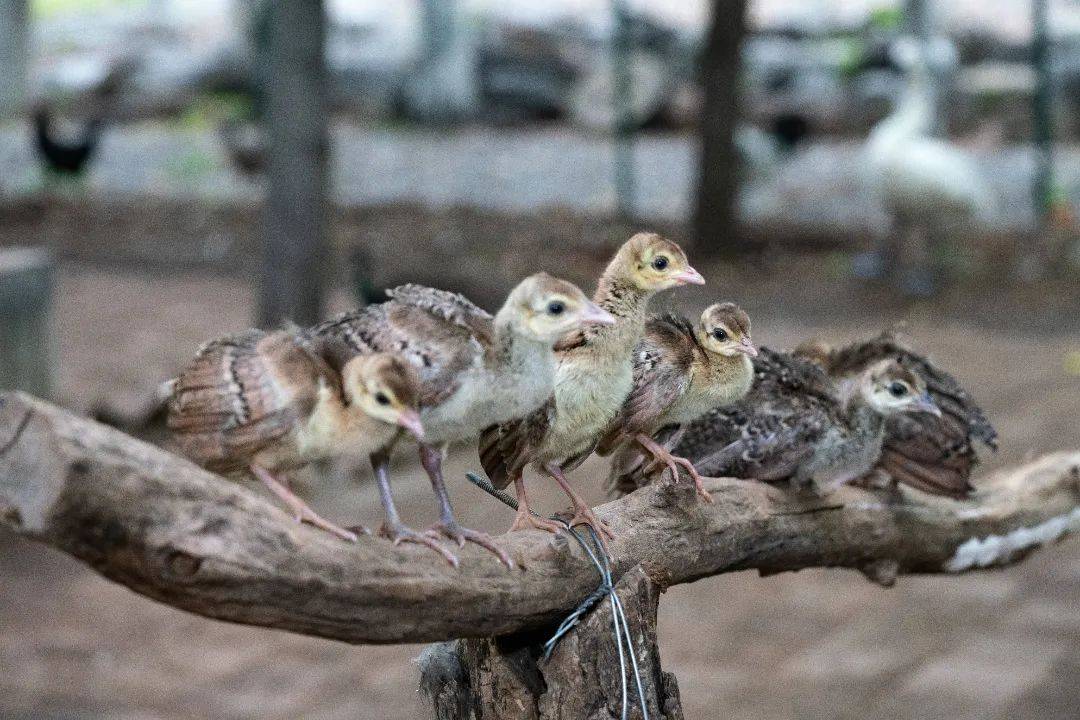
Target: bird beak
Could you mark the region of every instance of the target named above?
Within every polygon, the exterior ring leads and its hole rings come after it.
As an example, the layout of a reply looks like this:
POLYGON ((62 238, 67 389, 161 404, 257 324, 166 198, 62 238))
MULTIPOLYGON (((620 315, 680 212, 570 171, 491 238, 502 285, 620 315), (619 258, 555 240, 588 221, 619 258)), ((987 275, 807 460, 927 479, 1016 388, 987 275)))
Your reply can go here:
POLYGON ((743 337, 741 340, 740 345, 735 348, 736 351, 744 354, 750 357, 758 357, 758 351, 749 337, 743 337))
POLYGON ((590 301, 586 303, 581 316, 581 321, 583 324, 606 325, 611 325, 615 324, 615 318, 608 312, 596 304, 590 301))
POLYGON ((928 394, 925 394, 916 400, 910 407, 910 412, 915 413, 924 413, 932 415, 939 418, 943 416, 940 409, 928 394))
POLYGON ((398 425, 405 429, 414 436, 416 440, 423 441, 425 433, 421 421, 419 411, 412 409, 406 409, 398 416, 398 425))
POLYGON ((705 279, 698 271, 691 267, 687 267, 684 271, 677 273, 671 277, 677 284, 682 285, 688 284, 701 285, 705 285, 705 279))

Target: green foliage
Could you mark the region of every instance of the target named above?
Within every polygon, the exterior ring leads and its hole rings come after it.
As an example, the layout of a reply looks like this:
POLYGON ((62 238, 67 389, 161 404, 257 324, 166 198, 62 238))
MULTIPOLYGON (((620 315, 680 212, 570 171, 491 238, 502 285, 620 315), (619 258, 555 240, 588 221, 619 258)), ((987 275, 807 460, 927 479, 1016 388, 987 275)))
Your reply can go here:
POLYGON ((200 150, 193 150, 170 159, 166 166, 167 173, 179 182, 191 184, 197 184, 216 169, 217 164, 212 156, 200 150))
POLYGON ((133 9, 147 6, 147 0, 31 0, 30 6, 31 18, 36 19, 45 19, 65 14, 98 12, 117 9, 133 9))
POLYGON ((199 132, 209 131, 217 127, 221 122, 229 120, 250 120, 253 116, 253 106, 251 98, 245 93, 236 92, 201 93, 175 122, 178 129, 199 132))
POLYGON ((904 13, 901 6, 895 6, 893 7, 879 7, 872 10, 869 15, 868 22, 870 29, 891 32, 900 30, 904 21, 904 13))
POLYGON ((855 78, 863 67, 866 51, 866 43, 863 38, 855 35, 846 35, 836 39, 839 52, 839 73, 841 78, 849 81, 855 78))

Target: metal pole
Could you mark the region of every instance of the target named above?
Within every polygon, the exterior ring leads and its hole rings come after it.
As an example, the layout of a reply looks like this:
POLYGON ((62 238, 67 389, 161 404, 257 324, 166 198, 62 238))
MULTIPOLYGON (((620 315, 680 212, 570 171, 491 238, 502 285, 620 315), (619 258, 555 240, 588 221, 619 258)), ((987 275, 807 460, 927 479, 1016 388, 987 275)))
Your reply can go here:
POLYGON ((1032 0, 1033 23, 1032 60, 1036 77, 1036 84, 1032 107, 1036 166, 1032 190, 1032 198, 1037 230, 1044 232, 1052 199, 1053 183, 1052 79, 1050 66, 1047 9, 1047 0, 1032 0))
POLYGON ((904 19, 907 30, 910 34, 919 40, 924 42, 931 36, 931 23, 928 15, 929 11, 926 0, 907 0, 904 12, 904 19))
POLYGON ((614 29, 612 47, 613 92, 614 110, 614 178, 617 212, 624 217, 633 217, 636 205, 636 190, 633 141, 634 121, 632 110, 632 81, 631 68, 632 32, 629 14, 622 0, 612 0, 612 9, 614 20, 614 29))
POLYGON ((49 397, 51 392, 52 360, 49 330, 49 319, 53 280, 53 263, 49 252, 42 248, 16 248, 0 248, 0 390, 23 390, 41 397, 49 397))
POLYGON ((0 0, 0 120, 18 116, 22 113, 26 90, 26 74, 28 50, 29 20, 29 9, 27 0, 0 0))

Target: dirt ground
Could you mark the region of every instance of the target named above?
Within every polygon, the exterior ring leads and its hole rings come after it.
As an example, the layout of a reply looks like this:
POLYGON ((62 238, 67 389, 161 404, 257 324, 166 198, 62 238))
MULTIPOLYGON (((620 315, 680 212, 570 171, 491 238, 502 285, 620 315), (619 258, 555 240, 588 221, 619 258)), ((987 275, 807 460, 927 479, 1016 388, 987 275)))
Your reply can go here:
MULTIPOLYGON (((673 588, 663 600, 660 629, 662 658, 679 679, 687 718, 790 719, 891 717, 897 720, 1058 720, 1080 716, 1080 543, 1072 539, 1005 571, 954 577, 902 578, 892 590, 882 590, 851 571, 814 571, 764 578, 745 572, 673 588)), ((151 602, 107 581, 62 554, 0 533, 0 718, 11 720, 139 719, 407 719, 423 717, 415 690, 414 646, 362 648, 202 619, 151 602)), ((751 312, 757 342, 783 348, 813 334, 836 340, 859 337, 903 318, 918 345, 955 373, 979 398, 1002 434, 1002 452, 987 459, 987 469, 1022 461, 1031 454, 1080 446, 1080 378, 1075 370, 1080 339, 1072 290, 956 292, 936 303, 906 306, 854 288, 819 263, 792 256, 770 266, 719 266, 703 269, 714 285, 677 298, 688 311, 720 297, 738 299, 751 312)), ((246 286, 228 277, 192 272, 148 273, 65 263, 59 277, 55 317, 58 401, 78 409, 129 417, 141 411, 155 386, 207 337, 246 326, 253 299, 246 286)), ((337 477, 311 490, 312 504, 333 518, 378 523, 377 496, 367 476, 359 487, 337 477)), ((433 499, 410 457, 396 467, 396 485, 404 516, 418 526, 434 518, 433 499)), ((511 512, 459 481, 452 489, 462 521, 499 532, 511 522, 511 512)), ((576 474, 585 493, 599 501, 603 465, 593 460, 576 474)), ((596 263, 567 267, 550 254, 539 259, 548 269, 586 282, 596 263)), ((475 454, 463 448, 450 457, 449 478, 476 466, 475 454)), ((545 487, 540 503, 554 509, 558 496, 545 487)))

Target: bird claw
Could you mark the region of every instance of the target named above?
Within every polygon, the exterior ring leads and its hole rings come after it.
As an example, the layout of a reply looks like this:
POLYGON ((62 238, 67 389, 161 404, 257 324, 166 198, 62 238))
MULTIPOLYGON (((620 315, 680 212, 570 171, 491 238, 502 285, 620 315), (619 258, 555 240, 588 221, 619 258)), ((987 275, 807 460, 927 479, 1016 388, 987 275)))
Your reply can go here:
POLYGON ((697 495, 706 503, 713 503, 712 495, 704 488, 703 478, 689 459, 668 453, 662 454, 650 448, 649 450, 653 454, 654 459, 649 468, 649 472, 653 472, 661 466, 671 473, 672 483, 678 483, 681 478, 680 467, 684 469, 693 481, 697 495))
POLYGON ((484 548, 498 557, 500 561, 509 569, 514 569, 514 564, 506 551, 496 545, 492 537, 486 533, 484 533, 460 526, 457 522, 439 522, 428 531, 449 538, 457 542, 459 548, 465 546, 466 542, 471 542, 484 548))
POLYGON ((309 508, 305 507, 297 510, 294 515, 296 522, 301 524, 306 523, 330 533, 347 542, 353 543, 358 542, 358 537, 357 533, 349 529, 343 528, 323 518, 309 508))
MULTIPOLYGON (((703 479, 694 466, 688 459, 681 457, 673 457, 674 463, 679 466, 683 467, 690 476, 695 486, 696 491, 701 500, 709 504, 713 503, 713 499, 710 493, 704 488, 703 479)), ((678 479, 677 473, 675 478, 678 479)))
POLYGON ((563 526, 555 522, 534 515, 530 512, 524 509, 519 509, 511 526, 509 532, 514 532, 523 530, 536 529, 543 530, 551 533, 556 534, 563 530, 563 526))
POLYGON ((612 540, 615 538, 615 534, 607 524, 598 518, 590 508, 582 506, 575 508, 575 515, 570 519, 569 523, 572 527, 581 524, 589 525, 597 534, 597 536, 606 547, 605 539, 612 540))
POLYGON ((412 543, 425 546, 441 554, 447 562, 455 568, 459 567, 459 559, 439 542, 438 534, 430 530, 421 533, 401 524, 388 525, 384 522, 379 531, 380 535, 392 541, 393 545, 398 546, 402 543, 412 543))

